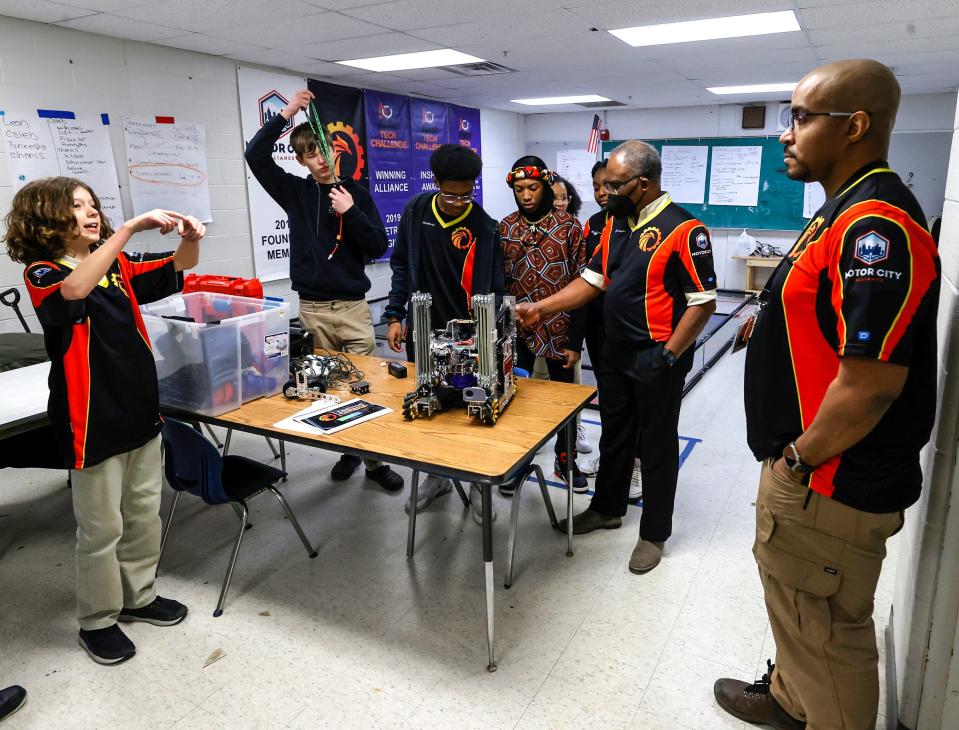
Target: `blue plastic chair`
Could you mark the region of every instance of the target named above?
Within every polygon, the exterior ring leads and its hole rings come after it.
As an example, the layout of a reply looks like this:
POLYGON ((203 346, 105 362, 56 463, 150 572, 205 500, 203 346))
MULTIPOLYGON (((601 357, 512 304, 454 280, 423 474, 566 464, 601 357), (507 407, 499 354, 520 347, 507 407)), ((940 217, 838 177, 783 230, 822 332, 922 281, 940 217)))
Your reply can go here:
POLYGON ((315 558, 318 554, 308 541, 295 516, 283 496, 273 485, 285 476, 285 472, 257 461, 238 455, 221 456, 217 449, 199 431, 184 423, 166 418, 162 430, 162 437, 164 448, 165 475, 169 484, 176 492, 162 535, 160 554, 162 558, 177 504, 182 493, 189 492, 210 505, 231 504, 240 516, 241 524, 224 579, 214 617, 222 615, 243 535, 248 526, 247 500, 265 491, 270 491, 277 499, 311 558, 315 558))

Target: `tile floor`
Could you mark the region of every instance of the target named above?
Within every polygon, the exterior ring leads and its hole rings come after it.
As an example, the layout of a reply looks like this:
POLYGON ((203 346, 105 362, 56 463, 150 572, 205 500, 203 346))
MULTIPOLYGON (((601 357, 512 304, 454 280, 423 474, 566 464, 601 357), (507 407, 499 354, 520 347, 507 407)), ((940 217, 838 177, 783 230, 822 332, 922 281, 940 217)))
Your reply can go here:
MULTIPOLYGON (((161 629, 139 623, 128 627, 139 654, 118 667, 98 667, 77 647, 74 619, 74 525, 63 473, 0 470, 0 685, 17 682, 29 688, 30 701, 4 728, 519 728, 634 728, 648 730, 709 730, 746 727, 718 709, 711 696, 717 676, 756 677, 774 651, 750 549, 758 467, 746 449, 741 401, 742 356, 725 356, 686 399, 679 431, 694 444, 681 469, 674 529, 663 563, 647 576, 631 576, 626 563, 637 536, 640 509, 632 506, 623 529, 577 537, 575 557, 565 557, 565 536, 551 530, 537 489, 524 489, 513 589, 502 589, 509 501, 495 495, 499 516, 494 531, 498 672, 487 674, 480 532, 454 493, 442 498, 419 517, 416 556, 406 559, 405 494, 389 495, 361 479, 332 484, 327 475, 333 458, 309 447, 288 446, 290 479, 284 490, 320 556, 310 561, 276 503, 265 494, 252 503, 253 528, 246 534, 225 615, 212 617, 237 522, 229 507, 210 508, 182 499, 159 580, 160 593, 185 601, 192 611, 182 626, 161 629), (218 649, 224 657, 206 667, 207 659, 218 649)), ((880 645, 891 599, 897 545, 893 539, 876 601, 880 645)), ((233 451, 264 460, 271 456, 264 439, 235 435, 233 451)), ((586 427, 594 444, 599 434, 596 412, 586 413, 586 427)), ((557 511, 565 509, 565 491, 550 489, 557 511)), ((552 455, 546 448, 538 459, 550 475, 552 455)), ((576 495, 577 512, 589 497, 576 495)))

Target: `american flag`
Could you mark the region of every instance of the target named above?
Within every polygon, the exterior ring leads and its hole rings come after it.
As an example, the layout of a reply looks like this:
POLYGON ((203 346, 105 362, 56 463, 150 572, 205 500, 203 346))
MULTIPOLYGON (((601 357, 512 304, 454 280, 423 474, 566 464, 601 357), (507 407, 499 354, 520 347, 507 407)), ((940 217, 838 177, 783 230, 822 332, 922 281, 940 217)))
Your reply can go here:
POLYGON ((597 150, 601 132, 604 126, 602 121, 598 115, 594 114, 594 116, 589 135, 586 149, 591 154, 595 154, 597 150))

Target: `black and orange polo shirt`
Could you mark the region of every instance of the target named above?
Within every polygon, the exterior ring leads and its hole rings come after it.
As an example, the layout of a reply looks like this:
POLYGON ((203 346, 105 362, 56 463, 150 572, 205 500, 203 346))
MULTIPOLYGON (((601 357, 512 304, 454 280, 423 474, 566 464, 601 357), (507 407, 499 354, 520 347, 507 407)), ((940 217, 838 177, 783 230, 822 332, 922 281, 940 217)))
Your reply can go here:
POLYGON ((637 221, 613 218, 607 221, 598 247, 582 276, 589 284, 606 291, 605 310, 606 334, 612 339, 626 341, 641 347, 652 342, 666 343, 688 306, 708 302, 716 297, 716 278, 713 266, 711 241, 706 227, 685 210, 672 202, 668 194, 664 194, 640 211, 637 221))
POLYGON ((591 259, 599 246, 604 229, 610 218, 609 214, 605 210, 601 210, 590 217, 584 226, 583 231, 583 237, 586 250, 587 262, 591 259))
POLYGON ((473 288, 473 272, 477 240, 484 229, 486 216, 480 207, 472 203, 456 218, 449 219, 439 210, 435 194, 430 203, 431 210, 423 216, 418 233, 421 241, 418 278, 421 291, 429 292, 432 296, 431 319, 434 328, 444 328, 447 322, 453 319, 470 317, 473 288))
POLYGON ((939 256, 915 196, 883 161, 861 169, 814 215, 773 275, 762 296, 764 304, 747 351, 745 389, 748 444, 758 460, 777 456, 812 423, 843 357, 862 357, 909 367, 905 388, 872 431, 858 443, 818 467, 809 478, 810 489, 863 511, 880 513, 901 510, 917 500, 922 486, 919 453, 930 437, 935 411, 936 385, 936 317, 940 277, 939 256))
POLYGON ((70 257, 32 263, 24 272, 26 286, 44 333, 45 346, 51 362, 48 411, 62 465, 66 468, 84 469, 113 456, 140 447, 158 434, 161 426, 156 368, 147 332, 137 304, 157 300, 182 289, 182 276, 175 271, 172 253, 152 254, 121 253, 105 275, 84 300, 65 300, 60 292, 63 281, 80 262, 70 257))

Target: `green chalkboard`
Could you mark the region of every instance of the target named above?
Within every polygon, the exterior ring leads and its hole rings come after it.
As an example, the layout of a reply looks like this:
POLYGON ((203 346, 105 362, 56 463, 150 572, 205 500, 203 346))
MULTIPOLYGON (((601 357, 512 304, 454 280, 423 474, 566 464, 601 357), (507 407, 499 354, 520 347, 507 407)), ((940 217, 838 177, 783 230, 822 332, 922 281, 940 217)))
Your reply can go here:
MULTIPOLYGON (((708 205, 709 177, 711 173, 712 154, 708 162, 705 201, 703 205, 680 203, 682 207, 694 215, 710 228, 740 228, 778 230, 801 230, 808 221, 803 216, 803 206, 804 186, 802 182, 790 180, 786 175, 783 160, 783 146, 774 135, 768 137, 702 138, 682 139, 678 138, 644 140, 661 152, 663 145, 707 146, 759 146, 763 148, 759 183, 758 204, 754 207, 708 205)), ((602 145, 602 154, 604 159, 621 141, 604 141, 602 145)))

